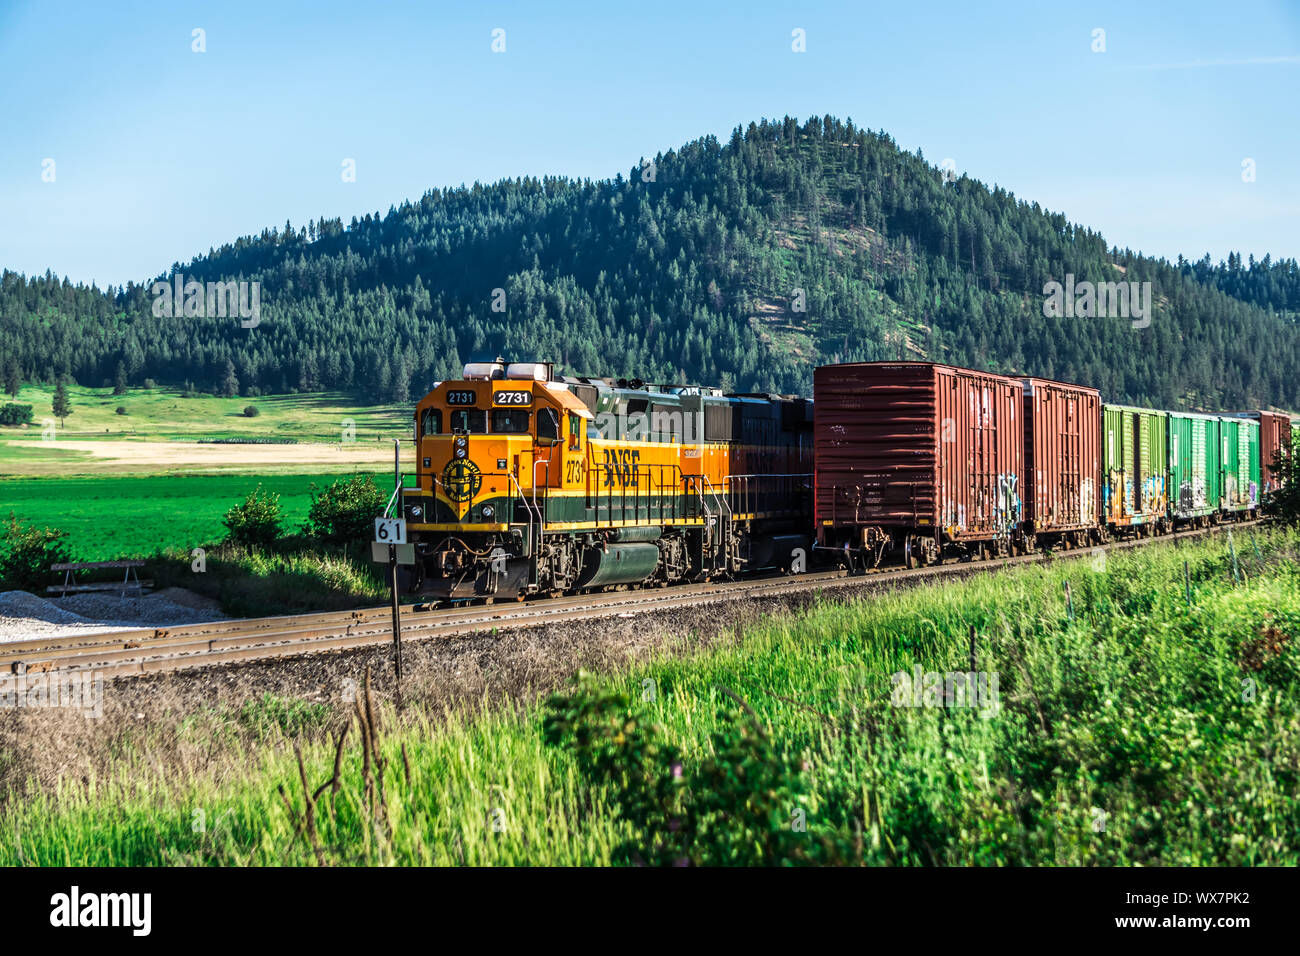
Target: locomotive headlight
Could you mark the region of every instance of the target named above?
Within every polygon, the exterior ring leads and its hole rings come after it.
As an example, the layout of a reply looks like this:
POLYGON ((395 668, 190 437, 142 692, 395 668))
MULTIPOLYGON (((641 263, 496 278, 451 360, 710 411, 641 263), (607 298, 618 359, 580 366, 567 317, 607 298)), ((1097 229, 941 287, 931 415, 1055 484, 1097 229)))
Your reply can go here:
POLYGON ((494 513, 493 507, 489 505, 482 506, 481 512, 482 516, 486 519, 490 519, 494 513))
POLYGON ((409 510, 411 517, 418 520, 422 516, 423 512, 422 506, 418 505, 413 505, 409 510))

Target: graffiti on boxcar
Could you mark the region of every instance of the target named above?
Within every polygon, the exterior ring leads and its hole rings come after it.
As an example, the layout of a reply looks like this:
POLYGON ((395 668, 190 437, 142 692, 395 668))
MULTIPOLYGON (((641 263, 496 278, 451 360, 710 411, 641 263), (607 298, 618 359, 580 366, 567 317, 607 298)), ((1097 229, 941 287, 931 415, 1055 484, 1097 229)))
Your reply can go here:
POLYGON ((1179 512, 1185 514, 1206 508, 1206 485, 1204 477, 1194 477, 1189 481, 1184 481, 1180 484, 1179 495, 1179 512))
POLYGON ((1095 511, 1095 486, 1092 477, 1086 477, 1081 481, 1080 520, 1089 524, 1094 524, 1098 520, 1095 511))
POLYGON ((1163 475, 1154 475, 1148 477, 1144 483, 1144 495, 1142 503, 1142 511, 1151 512, 1163 511, 1165 506, 1165 479, 1163 475))
POLYGON ((1021 522, 1021 500, 1018 493, 1018 474, 1000 474, 998 478, 998 487, 996 525, 1001 532, 1009 534, 1021 522))

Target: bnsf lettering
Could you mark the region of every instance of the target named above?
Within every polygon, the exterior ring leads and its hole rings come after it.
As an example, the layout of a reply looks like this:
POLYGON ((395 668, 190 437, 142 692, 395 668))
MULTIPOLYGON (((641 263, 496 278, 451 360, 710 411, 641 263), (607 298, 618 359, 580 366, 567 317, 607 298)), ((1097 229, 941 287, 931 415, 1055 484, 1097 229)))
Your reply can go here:
POLYGON ((637 466, 640 454, 639 449, 604 449, 603 453, 604 457, 604 487, 638 487, 637 466))
POLYGON ((496 405, 526 406, 531 404, 531 392, 525 391, 499 391, 494 393, 494 401, 496 405))

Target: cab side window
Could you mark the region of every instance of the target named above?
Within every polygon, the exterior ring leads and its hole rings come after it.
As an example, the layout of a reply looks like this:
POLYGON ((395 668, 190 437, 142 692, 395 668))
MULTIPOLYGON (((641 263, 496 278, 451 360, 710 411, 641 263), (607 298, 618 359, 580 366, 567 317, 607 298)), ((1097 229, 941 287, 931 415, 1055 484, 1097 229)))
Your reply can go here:
POLYGON ((441 410, 431 408, 425 410, 423 414, 421 432, 423 436, 435 436, 441 434, 441 410))
POLYGON ((538 410, 537 421, 537 439, 542 440, 559 440, 559 424, 557 416, 554 410, 544 406, 538 410))
POLYGON ((569 448, 576 451, 581 449, 582 421, 580 416, 572 413, 568 415, 569 432, 570 436, 569 448))

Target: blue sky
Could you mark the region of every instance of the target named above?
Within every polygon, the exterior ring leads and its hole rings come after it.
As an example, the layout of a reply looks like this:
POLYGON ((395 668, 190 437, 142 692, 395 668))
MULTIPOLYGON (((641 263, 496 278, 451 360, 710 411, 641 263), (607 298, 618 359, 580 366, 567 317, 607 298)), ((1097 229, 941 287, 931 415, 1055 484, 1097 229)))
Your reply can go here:
POLYGON ((379 211, 433 187, 522 175, 613 176, 656 152, 766 116, 832 114, 887 133, 934 164, 951 156, 959 169, 1102 231, 1109 243, 1167 257, 1242 254, 1300 257, 1300 5, 1297 1, 1132 3, 842 3, 540 3, 171 2, 73 3, 0 1, 0 267, 114 284, 147 279, 222 242, 285 222, 379 211), (493 28, 505 29, 505 53, 491 52, 493 28), (343 159, 356 161, 356 182, 341 181, 343 159), (795 27, 806 33, 806 53, 790 50, 795 27), (192 52, 194 28, 205 30, 206 53, 192 52), (1092 52, 1096 28, 1105 30, 1105 52, 1092 52), (1255 162, 1255 182, 1241 180, 1245 159, 1255 162), (41 181, 45 159, 54 159, 54 182, 41 181))

